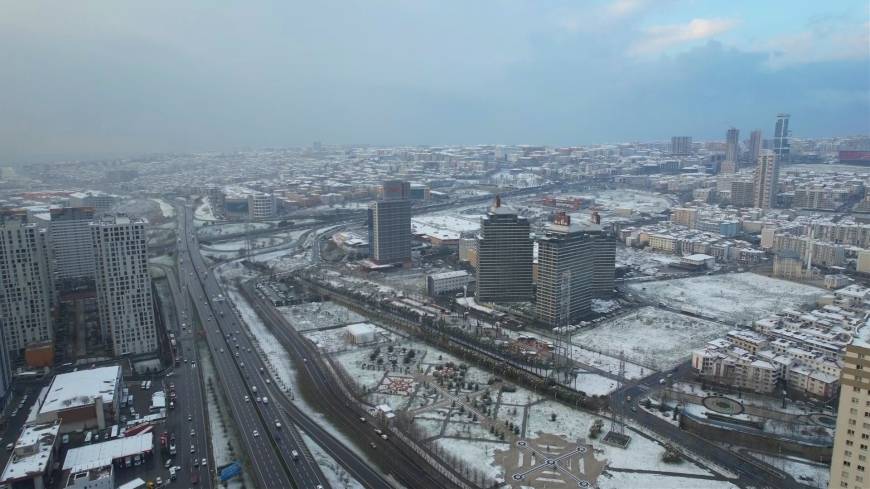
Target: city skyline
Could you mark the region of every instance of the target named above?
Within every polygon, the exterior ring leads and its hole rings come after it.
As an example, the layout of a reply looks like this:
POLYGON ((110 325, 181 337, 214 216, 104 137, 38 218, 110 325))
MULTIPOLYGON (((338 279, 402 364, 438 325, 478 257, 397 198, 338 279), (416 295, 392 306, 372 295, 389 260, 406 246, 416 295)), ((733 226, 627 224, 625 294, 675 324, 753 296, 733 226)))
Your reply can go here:
POLYGON ((157 152, 221 151, 311 144, 433 145, 485 143, 567 145, 642 140, 665 140, 674 134, 691 134, 699 139, 719 138, 727 126, 773 132, 772 117, 779 112, 791 113, 795 138, 870 133, 868 10, 863 2, 816 3, 710 4, 618 0, 576 5, 563 1, 544 7, 527 1, 498 4, 387 3, 375 6, 303 5, 214 6, 195 2, 167 9, 116 9, 98 1, 87 6, 42 8, 37 3, 7 2, 0 44, 8 75, 0 83, 0 101, 5 109, 0 124, 0 160, 9 163, 133 155, 157 152))

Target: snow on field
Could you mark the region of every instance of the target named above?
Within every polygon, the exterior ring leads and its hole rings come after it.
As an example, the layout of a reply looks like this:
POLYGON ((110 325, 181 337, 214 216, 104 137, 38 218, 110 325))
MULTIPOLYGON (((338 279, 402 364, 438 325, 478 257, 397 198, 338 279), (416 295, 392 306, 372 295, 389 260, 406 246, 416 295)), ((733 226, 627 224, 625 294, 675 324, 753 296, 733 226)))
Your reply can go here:
POLYGON ((303 432, 302 437, 305 444, 309 449, 312 455, 317 462, 322 472, 327 479, 329 486, 335 489, 363 489, 363 485, 354 479, 329 455, 306 434, 303 432))
POLYGON ((732 328, 727 325, 695 318, 677 313, 652 307, 644 307, 634 312, 603 323, 591 329, 587 329, 572 337, 572 342, 617 355, 616 347, 623 350, 627 359, 662 369, 673 367, 690 356, 693 350, 702 346, 711 340, 723 335, 732 328))
POLYGON ((750 455, 786 473, 791 475, 800 482, 808 484, 812 487, 826 487, 830 474, 830 465, 816 463, 795 457, 787 456, 782 457, 751 451, 750 455))
POLYGON ((208 197, 205 197, 200 205, 195 209, 194 216, 195 220, 202 221, 214 221, 218 220, 214 214, 212 210, 210 202, 208 197))
POLYGON ((596 206, 603 206, 606 210, 623 209, 631 209, 637 212, 655 213, 659 213, 667 209, 672 205, 670 200, 661 194, 625 189, 618 190, 604 190, 578 196, 587 199, 594 199, 596 206))
POLYGON ((584 392, 588 395, 597 395, 601 396, 606 395, 614 391, 617 386, 616 380, 597 374, 582 372, 577 374, 576 379, 576 389, 584 392))
POLYGON ((174 217, 176 213, 174 207, 163 199, 160 198, 153 199, 159 206, 162 214, 164 218, 170 218, 174 217))
MULTIPOLYGON (((576 341, 572 341, 570 347, 566 349, 567 354, 575 361, 604 371, 616 375, 619 371, 619 358, 607 354, 603 354, 586 348, 576 341)), ((649 367, 644 367, 626 360, 625 367, 625 372, 626 378, 631 379, 641 378, 652 373, 649 367)), ((536 333, 530 332, 523 332, 523 335, 535 337, 545 340, 552 341, 552 339, 536 333)))
MULTIPOLYGON (((563 436, 569 441, 588 437, 589 429, 597 418, 602 420, 606 431, 610 420, 586 412, 573 409, 557 402, 548 400, 531 406, 527 425, 526 438, 533 438, 539 433, 548 433, 563 436), (556 421, 551 420, 551 414, 556 414, 556 421)), ((595 455, 597 459, 607 459, 613 467, 632 469, 652 470, 707 475, 711 473, 688 461, 678 464, 667 464, 660 460, 665 449, 657 443, 631 431, 632 439, 627 449, 616 448, 593 440, 596 449, 600 449, 604 451, 595 455)))
POLYGON ((639 250, 618 246, 616 249, 616 262, 618 266, 628 266, 637 269, 644 275, 655 275, 662 269, 671 264, 679 262, 679 258, 672 255, 667 255, 645 250, 639 250))
POLYGON ((340 325, 357 323, 366 321, 364 317, 340 305, 330 301, 314 302, 278 308, 284 316, 297 331, 306 331, 319 328, 325 328, 340 325))
POLYGON ((619 303, 615 300, 593 299, 591 308, 594 313, 605 314, 613 311, 619 308, 619 303))
POLYGON ((479 216, 424 215, 412 218, 412 231, 416 234, 425 234, 431 236, 435 236, 445 239, 458 239, 463 232, 474 232, 480 229, 480 221, 479 216))
POLYGON ((711 480, 669 476, 643 473, 609 472, 610 477, 603 475, 598 478, 598 489, 624 489, 631 488, 672 489, 737 489, 738 486, 726 481, 711 480))
POLYGON ((722 274, 629 285, 631 290, 641 296, 656 302, 661 302, 670 307, 707 316, 712 316, 724 321, 747 324, 757 319, 786 308, 794 308, 814 301, 825 291, 814 287, 746 272, 733 274, 722 274))
POLYGON ((250 232, 267 230, 273 227, 272 223, 254 222, 249 223, 235 223, 212 225, 204 227, 198 230, 199 237, 203 239, 215 238, 228 235, 241 234, 250 232))
POLYGON ((502 477, 503 473, 501 467, 493 465, 494 461, 495 451, 508 449, 510 446, 506 443, 464 440, 456 439, 439 439, 435 441, 443 449, 458 459, 481 471, 487 477, 493 478, 502 477))

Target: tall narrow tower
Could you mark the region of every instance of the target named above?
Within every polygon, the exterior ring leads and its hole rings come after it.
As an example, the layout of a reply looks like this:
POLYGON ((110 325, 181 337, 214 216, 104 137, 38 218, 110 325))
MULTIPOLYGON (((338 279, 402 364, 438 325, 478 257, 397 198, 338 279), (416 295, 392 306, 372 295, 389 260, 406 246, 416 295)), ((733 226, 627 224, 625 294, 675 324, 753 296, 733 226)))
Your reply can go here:
POLYGON ((105 341, 110 343, 115 355, 147 353, 156 351, 158 346, 155 325, 151 279, 148 269, 145 224, 145 220, 121 215, 103 215, 91 224, 93 242, 96 258, 96 279, 101 331, 105 341))
POLYGON ((759 128, 751 132, 748 151, 748 161, 754 165, 758 160, 762 144, 762 132, 759 128))
POLYGON ((379 264, 402 263, 408 265, 411 261, 411 213, 410 186, 408 182, 395 180, 383 182, 381 198, 370 206, 369 219, 370 246, 372 259, 379 264))
POLYGON ((790 150, 789 137, 790 133, 789 128, 789 124, 790 114, 780 113, 777 117, 774 136, 774 152, 779 162, 789 162, 790 150))
POLYGON ((481 234, 478 240, 477 300, 481 302, 517 302, 531 300, 533 293, 532 273, 533 247, 528 220, 517 215, 516 211, 502 204, 500 197, 496 197, 496 201, 487 214, 481 221, 481 234))
POLYGON ((732 127, 726 132, 726 151, 725 160, 736 163, 738 161, 739 153, 739 130, 732 127))
POLYGON ((759 156, 757 166, 755 171, 754 190, 754 206, 759 208, 766 209, 775 207, 776 201, 776 194, 778 186, 778 175, 779 171, 777 158, 773 151, 769 150, 762 150, 759 156))

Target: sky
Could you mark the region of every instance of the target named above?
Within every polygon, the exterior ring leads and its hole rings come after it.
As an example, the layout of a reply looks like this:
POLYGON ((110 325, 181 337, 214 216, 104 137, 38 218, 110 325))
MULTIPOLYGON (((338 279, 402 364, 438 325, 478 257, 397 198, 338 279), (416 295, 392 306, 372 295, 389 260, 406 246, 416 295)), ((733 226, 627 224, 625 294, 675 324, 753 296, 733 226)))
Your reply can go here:
POLYGON ((757 127, 770 136, 778 111, 791 113, 791 128, 796 138, 870 133, 870 2, 859 1, 745 0, 572 0, 396 0, 238 1, 0 0, 0 164, 59 159, 94 158, 161 152, 216 151, 323 144, 420 145, 475 144, 532 144, 565 145, 664 140, 673 135, 690 135, 698 139, 723 139, 728 126, 738 127, 744 139, 757 127))

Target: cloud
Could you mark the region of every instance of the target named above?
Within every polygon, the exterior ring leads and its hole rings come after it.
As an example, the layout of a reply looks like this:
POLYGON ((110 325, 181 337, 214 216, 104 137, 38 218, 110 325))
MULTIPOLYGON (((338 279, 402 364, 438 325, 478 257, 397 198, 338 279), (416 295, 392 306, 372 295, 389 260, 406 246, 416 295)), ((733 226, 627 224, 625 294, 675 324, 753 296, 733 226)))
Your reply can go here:
POLYGON ((645 8, 650 2, 647 0, 617 0, 606 7, 607 12, 614 16, 619 17, 626 16, 637 12, 645 8))
POLYGON ((778 69, 792 65, 842 60, 862 60, 870 58, 870 22, 851 24, 838 18, 826 17, 811 20, 804 30, 793 34, 783 35, 771 39, 758 47, 762 51, 767 51, 770 55, 767 64, 769 68, 778 69))
POLYGON ((685 24, 661 25, 647 28, 642 38, 638 40, 630 46, 629 53, 635 55, 653 55, 661 53, 672 47, 694 41, 705 40, 733 29, 738 23, 732 19, 721 19, 717 18, 709 19, 696 18, 685 24))

